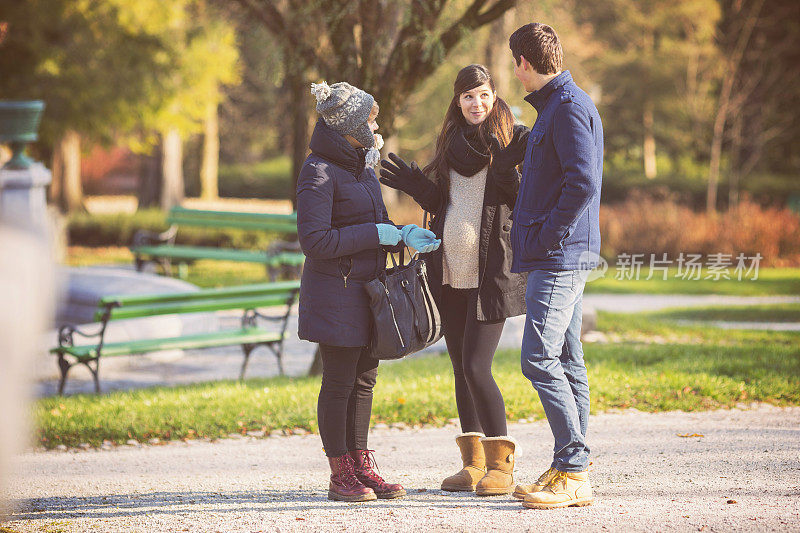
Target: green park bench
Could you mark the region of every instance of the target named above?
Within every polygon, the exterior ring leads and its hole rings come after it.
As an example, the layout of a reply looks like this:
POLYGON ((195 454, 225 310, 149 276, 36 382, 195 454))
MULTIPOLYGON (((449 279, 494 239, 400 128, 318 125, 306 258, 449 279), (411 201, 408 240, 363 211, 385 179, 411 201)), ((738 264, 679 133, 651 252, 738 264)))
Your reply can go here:
POLYGON ((265 250, 249 250, 175 244, 175 240, 180 227, 199 227, 212 229, 227 228, 234 228, 252 231, 270 231, 296 236, 296 213, 288 214, 272 214, 224 211, 209 211, 175 207, 170 210, 167 221, 171 228, 162 233, 140 230, 134 236, 133 243, 130 249, 134 256, 137 271, 141 271, 148 262, 154 262, 160 265, 166 275, 171 275, 173 262, 178 263, 180 277, 185 277, 185 265, 200 259, 256 263, 265 264, 270 281, 274 281, 281 270, 290 269, 297 278, 304 261, 304 256, 297 241, 277 241, 265 250))
POLYGON ((103 297, 98 304, 94 317, 100 328, 93 333, 66 324, 59 329, 58 344, 50 352, 57 355, 60 372, 59 394, 63 394, 68 371, 73 365, 84 364, 93 375, 96 392, 100 392, 98 373, 100 358, 140 354, 161 350, 206 348, 240 344, 245 353, 239 379, 244 378, 251 352, 259 345, 267 346, 277 358, 279 372, 283 376, 282 354, 288 319, 299 290, 299 280, 200 290, 195 292, 163 294, 135 294, 103 297), (109 321, 140 318, 162 315, 220 311, 242 309, 241 328, 175 337, 139 339, 122 342, 105 342, 105 334, 109 321), (259 309, 284 305, 287 309, 279 316, 271 316, 260 313, 259 309), (259 325, 259 318, 279 323, 277 330, 259 325), (86 344, 75 344, 75 335, 96 340, 86 344))

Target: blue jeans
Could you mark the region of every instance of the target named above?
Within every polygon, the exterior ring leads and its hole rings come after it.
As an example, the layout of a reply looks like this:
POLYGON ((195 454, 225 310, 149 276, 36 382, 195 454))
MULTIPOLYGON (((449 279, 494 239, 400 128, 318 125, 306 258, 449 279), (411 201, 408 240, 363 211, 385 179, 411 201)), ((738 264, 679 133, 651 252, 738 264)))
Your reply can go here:
POLYGON ((522 373, 531 381, 541 401, 555 440, 553 461, 551 466, 565 472, 577 472, 587 470, 589 462, 589 448, 585 442, 590 404, 588 380, 580 337, 582 318, 582 301, 585 282, 580 271, 535 270, 528 273, 526 296, 527 314, 522 343, 521 356, 522 373))

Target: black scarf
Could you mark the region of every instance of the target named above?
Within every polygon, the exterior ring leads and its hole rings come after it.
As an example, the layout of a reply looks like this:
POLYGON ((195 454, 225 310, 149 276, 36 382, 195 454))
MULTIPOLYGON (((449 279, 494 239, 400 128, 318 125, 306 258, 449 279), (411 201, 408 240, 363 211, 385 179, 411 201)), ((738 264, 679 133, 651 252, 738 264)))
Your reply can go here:
POLYGON ((473 176, 486 166, 489 162, 489 151, 480 138, 478 126, 472 125, 464 125, 456 129, 456 130, 447 148, 445 156, 449 167, 461 175, 467 177, 473 176))

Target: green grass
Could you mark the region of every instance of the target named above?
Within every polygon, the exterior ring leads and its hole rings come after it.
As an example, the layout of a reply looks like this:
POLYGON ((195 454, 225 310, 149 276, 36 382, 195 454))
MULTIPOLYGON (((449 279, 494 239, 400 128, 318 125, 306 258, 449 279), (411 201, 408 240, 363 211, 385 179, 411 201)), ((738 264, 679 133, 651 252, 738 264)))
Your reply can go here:
MULTIPOLYGON (((188 267, 186 281, 203 288, 211 288, 253 283, 262 283, 268 281, 265 267, 257 264, 224 261, 200 260, 188 267)), ((131 265, 133 261, 133 256, 127 248, 115 247, 96 248, 72 246, 68 250, 66 263, 71 266, 85 266, 101 264, 118 264, 131 265)), ((177 267, 173 266, 175 275, 177 275, 177 267)))
MULTIPOLYGON (((668 273, 668 278, 663 281, 661 272, 656 272, 651 280, 645 280, 649 273, 644 266, 641 270, 640 280, 620 280, 614 279, 618 272, 610 265, 605 277, 586 283, 586 293, 618 293, 622 294, 635 293, 658 294, 708 294, 750 296, 773 295, 800 295, 800 268, 759 268, 758 278, 754 280, 745 278, 737 280, 731 269, 730 275, 732 279, 713 279, 685 280, 676 277, 678 271, 672 268, 668 273)), ((707 276, 706 272, 701 272, 701 278, 707 276)))
MULTIPOLYGON (((669 319, 648 314, 633 315, 600 313, 598 326, 612 342, 585 344, 585 354, 592 390, 592 411, 633 407, 646 411, 697 410, 734 406, 739 401, 760 401, 783 405, 800 405, 800 334, 753 331, 730 331, 698 326, 679 326, 669 319)), ((300 427, 315 431, 319 378, 273 378, 215 382, 168 388, 161 387, 105 394, 45 398, 35 404, 39 443, 46 447, 86 442, 96 445, 106 439, 122 443, 127 440, 212 438, 254 430, 268 430, 300 427)), ((453 394, 453 376, 448 356, 441 355, 382 365, 374 399, 373 422, 393 422, 441 424, 457 416, 453 394)), ((507 350, 497 353, 493 370, 504 396, 509 420, 544 416, 534 390, 519 371, 519 351, 507 350)))
POLYGON ((677 319, 701 321, 733 321, 756 322, 800 322, 800 303, 789 303, 785 304, 771 304, 747 306, 730 306, 726 307, 718 306, 700 307, 671 309, 648 314, 654 318, 677 319))

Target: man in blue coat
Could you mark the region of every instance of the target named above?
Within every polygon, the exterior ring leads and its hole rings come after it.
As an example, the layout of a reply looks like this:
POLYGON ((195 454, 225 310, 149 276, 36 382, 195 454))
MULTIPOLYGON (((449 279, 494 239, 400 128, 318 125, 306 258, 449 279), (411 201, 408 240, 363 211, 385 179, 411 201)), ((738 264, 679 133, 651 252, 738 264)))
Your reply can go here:
POLYGON ((589 408, 589 388, 580 339, 583 291, 588 272, 598 264, 600 246, 599 211, 603 157, 603 134, 600 116, 590 97, 574 83, 569 71, 562 71, 562 48, 555 31, 545 24, 532 23, 519 28, 510 38, 510 47, 515 60, 515 74, 529 94, 525 99, 537 110, 537 118, 529 136, 523 166, 522 179, 514 211, 511 237, 513 252, 512 272, 528 272, 526 298, 527 314, 521 350, 522 372, 532 383, 540 398, 555 440, 553 462, 533 485, 519 485, 514 493, 528 508, 549 508, 588 505, 594 500, 588 476, 589 452, 586 437, 589 408))

